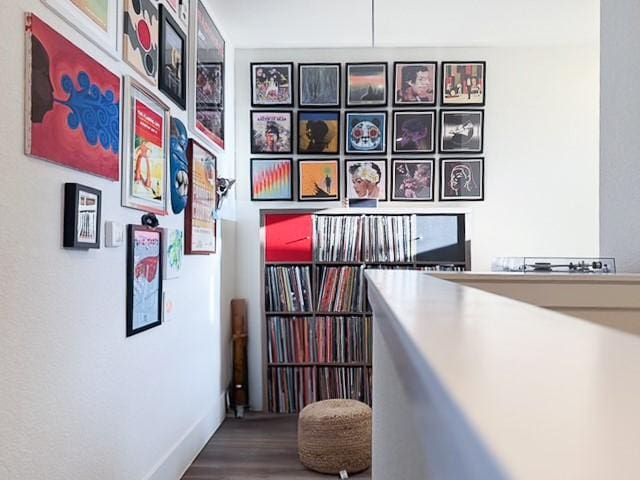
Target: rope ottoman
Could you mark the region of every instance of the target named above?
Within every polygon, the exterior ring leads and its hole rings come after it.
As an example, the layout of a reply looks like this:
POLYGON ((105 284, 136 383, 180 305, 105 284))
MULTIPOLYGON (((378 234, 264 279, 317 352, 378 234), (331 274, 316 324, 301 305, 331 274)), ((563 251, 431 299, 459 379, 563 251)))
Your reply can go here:
POLYGON ((339 474, 341 470, 345 470, 349 473, 356 473, 367 469, 371 463, 371 440, 372 430, 371 407, 359 401, 342 399, 320 401, 310 404, 301 411, 298 421, 298 448, 300 461, 305 467, 318 472, 330 474, 339 474))

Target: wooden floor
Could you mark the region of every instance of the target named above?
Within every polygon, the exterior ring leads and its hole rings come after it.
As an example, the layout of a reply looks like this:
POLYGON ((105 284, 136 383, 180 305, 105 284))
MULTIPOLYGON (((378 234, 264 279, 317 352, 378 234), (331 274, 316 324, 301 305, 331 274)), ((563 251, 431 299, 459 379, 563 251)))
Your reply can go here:
MULTIPOLYGON (((284 480, 331 479, 340 477, 331 475, 323 475, 306 470, 300 463, 297 455, 296 424, 297 416, 273 416, 249 415, 242 419, 228 418, 204 448, 182 478, 188 480, 284 480)), ((371 479, 370 470, 348 477, 360 480, 371 479)))

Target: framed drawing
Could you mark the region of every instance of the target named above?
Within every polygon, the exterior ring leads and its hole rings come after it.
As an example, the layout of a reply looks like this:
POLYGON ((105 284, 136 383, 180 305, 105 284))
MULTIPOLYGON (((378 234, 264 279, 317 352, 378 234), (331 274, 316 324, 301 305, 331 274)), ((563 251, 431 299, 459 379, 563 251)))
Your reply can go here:
POLYGON ((387 63, 346 63, 346 107, 387 106, 387 63))
POLYGON ((444 109, 440 111, 440 153, 481 153, 483 149, 484 110, 448 110, 444 109))
POLYGON ((265 106, 270 106, 293 107, 293 63, 251 63, 251 84, 252 106, 256 107, 265 106))
POLYGON ((318 201, 334 201, 340 199, 339 165, 339 160, 312 160, 300 159, 298 162, 298 199, 301 201, 311 200, 318 201))
POLYGON ((436 106, 437 62, 394 62, 394 106, 436 106))
POLYGON ((423 111, 393 111, 393 139, 392 148, 394 153, 431 153, 435 152, 435 110, 427 110, 423 111))
POLYGON ((163 280, 179 278, 184 260, 184 252, 185 248, 184 235, 182 229, 164 228, 163 231, 163 272, 163 280))
POLYGON ((477 62, 442 62, 442 69, 441 92, 441 105, 446 106, 485 106, 486 70, 486 62, 482 61, 477 62))
POLYGON ((185 254, 204 254, 215 253, 216 247, 216 223, 214 218, 216 203, 216 157, 209 151, 196 141, 190 139, 189 154, 189 176, 191 180, 191 186, 189 190, 188 201, 185 213, 186 247, 185 254))
POLYGON ((159 56, 159 21, 158 8, 152 0, 124 0, 123 55, 124 60, 142 76, 153 85, 157 85, 157 79, 159 56))
POLYGON ((387 112, 381 111, 379 112, 346 112, 345 117, 345 154, 385 154, 387 149, 386 144, 387 131, 386 127, 387 121, 387 112))
POLYGON ((128 225, 127 267, 127 313, 126 336, 128 337, 157 326, 161 324, 162 312, 162 230, 138 225, 128 225))
POLYGON ((293 200, 292 175, 292 159, 287 158, 283 159, 251 159, 250 175, 251 189, 251 201, 266 201, 293 200))
POLYGON ((250 112, 251 114, 251 153, 292 153, 292 111, 260 111, 254 110, 250 112))
POLYGON ((160 90, 175 102, 178 106, 184 110, 186 106, 186 37, 172 16, 164 5, 160 5, 160 23, 159 36, 160 40, 158 85, 160 90))
POLYGON ((386 192, 386 169, 387 162, 383 159, 375 160, 345 160, 345 190, 347 199, 376 199, 381 201, 385 201, 387 197, 386 192))
POLYGON ((464 201, 479 201, 484 200, 484 158, 444 158, 440 159, 440 200, 445 201, 449 200, 464 201))
POLYGON ((120 40, 119 23, 121 2, 109 0, 41 0, 69 24, 112 57, 119 59, 120 55, 120 40))
POLYGON ((297 150, 298 154, 329 154, 336 155, 340 153, 339 149, 340 125, 340 111, 314 111, 298 110, 298 143, 297 150))
POLYGON ((392 178, 391 183, 391 201, 434 201, 434 159, 393 159, 391 165, 392 178))
POLYGON ((68 248, 81 249, 100 248, 101 201, 101 191, 96 189, 75 183, 66 183, 64 191, 64 214, 63 247, 68 248))
POLYGON ((127 76, 124 81, 124 96, 125 100, 123 120, 124 126, 123 132, 122 191, 122 205, 128 207, 163 215, 167 214, 167 179, 169 124, 169 108, 139 83, 127 76))
POLYGON ((298 78, 299 90, 298 101, 301 108, 305 107, 322 108, 340 107, 341 64, 301 64, 298 65, 298 78))
POLYGON ((119 166, 120 152, 120 78, 109 71, 78 48, 33 14, 27 14, 26 19, 25 150, 26 154, 116 181, 120 178, 119 166))

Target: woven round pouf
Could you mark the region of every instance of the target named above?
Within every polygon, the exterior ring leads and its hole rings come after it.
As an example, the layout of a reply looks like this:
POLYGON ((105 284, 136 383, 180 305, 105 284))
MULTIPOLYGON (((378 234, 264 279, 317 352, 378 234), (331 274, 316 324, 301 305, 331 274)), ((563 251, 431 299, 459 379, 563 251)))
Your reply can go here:
POLYGON ((351 400, 336 399, 316 402, 305 407, 301 412, 298 419, 298 449, 300 461, 305 467, 318 472, 330 474, 339 474, 340 470, 345 470, 349 473, 356 473, 367 469, 371 463, 371 445, 372 425, 371 408, 362 402, 351 400))

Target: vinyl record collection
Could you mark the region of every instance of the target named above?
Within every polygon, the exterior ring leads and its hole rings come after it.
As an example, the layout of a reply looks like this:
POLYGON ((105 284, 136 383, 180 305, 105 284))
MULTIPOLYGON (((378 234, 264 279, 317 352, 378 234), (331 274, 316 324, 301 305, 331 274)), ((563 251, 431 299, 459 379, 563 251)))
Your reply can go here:
POLYGON ((311 291, 310 270, 310 266, 270 266, 266 268, 266 310, 272 312, 308 312, 312 310, 312 298, 311 291))
POLYGON ((365 394, 365 388, 362 367, 341 367, 337 368, 319 368, 318 377, 319 385, 318 389, 319 399, 346 398, 360 400, 364 400, 365 394))
POLYGON ((310 367, 288 367, 284 368, 271 368, 268 372, 268 383, 267 381, 268 395, 269 411, 277 413, 292 413, 300 411, 304 406, 317 400, 317 369, 310 367))
POLYGON ((397 216, 386 215, 384 216, 366 216, 364 219, 364 239, 363 256, 365 262, 412 262, 411 241, 411 218, 409 215, 397 216))
POLYGON ((339 267, 321 267, 318 274, 319 284, 318 292, 319 292, 317 305, 320 312, 360 312, 363 304, 364 291, 363 286, 363 268, 359 266, 343 266, 339 267))
POLYGON ((321 215, 316 217, 316 223, 315 228, 316 236, 315 240, 317 261, 336 262, 356 262, 361 260, 362 237, 362 230, 363 218, 359 216, 335 216, 321 215), (338 243, 333 240, 337 238, 344 239, 338 243))

